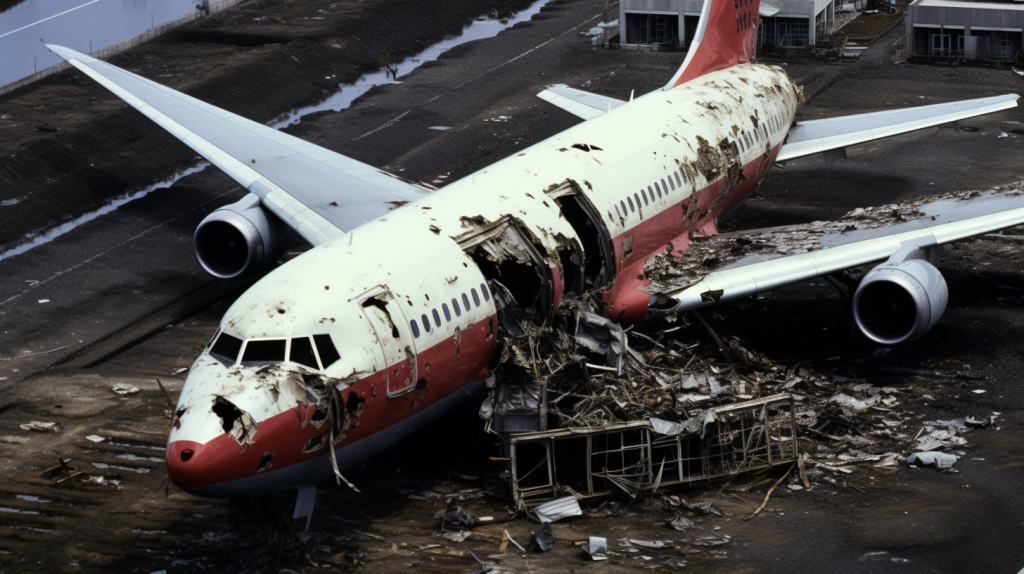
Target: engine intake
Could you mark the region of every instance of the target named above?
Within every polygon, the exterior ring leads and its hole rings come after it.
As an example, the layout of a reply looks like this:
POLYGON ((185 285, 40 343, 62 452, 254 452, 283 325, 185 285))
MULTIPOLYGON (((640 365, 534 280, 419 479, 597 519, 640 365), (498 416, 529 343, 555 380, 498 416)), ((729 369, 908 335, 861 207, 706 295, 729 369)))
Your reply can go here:
POLYGON ((938 260, 937 249, 905 248, 898 251, 885 263, 875 268, 864 277, 854 294, 853 303, 854 319, 859 329, 869 338, 881 344, 892 345, 911 341, 923 335, 937 323, 945 310, 948 299, 947 284, 938 269, 926 259, 938 260))
POLYGON ((266 269, 284 253, 290 234, 290 229, 277 217, 262 207, 258 196, 250 194, 238 202, 215 210, 198 225, 193 238, 194 251, 199 264, 212 276, 222 279, 233 279, 253 274, 266 269))

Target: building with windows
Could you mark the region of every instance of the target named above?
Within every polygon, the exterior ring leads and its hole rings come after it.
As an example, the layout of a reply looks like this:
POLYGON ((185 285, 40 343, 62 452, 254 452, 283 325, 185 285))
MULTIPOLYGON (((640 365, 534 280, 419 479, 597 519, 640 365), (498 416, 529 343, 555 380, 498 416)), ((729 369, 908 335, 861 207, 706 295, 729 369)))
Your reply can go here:
POLYGON ((953 0, 916 0, 909 5, 908 15, 905 22, 907 57, 933 57, 978 60, 1010 60, 1020 58, 1024 28, 1024 2, 992 2, 953 0))
MULTIPOLYGON (((655 49, 688 49, 695 33, 704 0, 619 0, 620 43, 625 47, 649 47, 655 49)), ((759 45, 795 47, 813 45, 820 34, 834 22, 835 5, 833 0, 773 0, 769 2, 762 0, 758 40, 759 45)))

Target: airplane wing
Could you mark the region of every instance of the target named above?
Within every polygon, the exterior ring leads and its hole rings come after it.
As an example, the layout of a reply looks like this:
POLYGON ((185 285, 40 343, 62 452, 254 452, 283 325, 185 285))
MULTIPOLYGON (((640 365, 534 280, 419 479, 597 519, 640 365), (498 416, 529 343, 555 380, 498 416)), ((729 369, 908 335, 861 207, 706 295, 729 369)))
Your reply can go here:
POLYGON ((955 102, 802 122, 797 122, 791 129, 775 161, 780 162, 900 134, 963 119, 1016 107, 1017 93, 999 96, 955 102))
POLYGON ((628 102, 571 88, 563 84, 551 86, 538 94, 540 98, 585 120, 597 117, 628 102))
POLYGON ((690 310, 760 294, 783 286, 821 277, 847 269, 885 260, 901 248, 936 246, 1024 224, 1024 186, 1017 185, 985 192, 960 192, 923 200, 856 210, 835 221, 790 226, 768 230, 730 233, 695 241, 682 256, 657 255, 646 263, 645 275, 653 282, 643 290, 657 295, 651 307, 656 312, 674 312, 690 310))
POLYGON ((263 205, 282 219, 314 246, 381 215, 398 206, 420 198, 428 192, 376 168, 231 113, 99 60, 60 46, 46 45, 54 52, 165 129, 255 195, 259 196, 263 205))

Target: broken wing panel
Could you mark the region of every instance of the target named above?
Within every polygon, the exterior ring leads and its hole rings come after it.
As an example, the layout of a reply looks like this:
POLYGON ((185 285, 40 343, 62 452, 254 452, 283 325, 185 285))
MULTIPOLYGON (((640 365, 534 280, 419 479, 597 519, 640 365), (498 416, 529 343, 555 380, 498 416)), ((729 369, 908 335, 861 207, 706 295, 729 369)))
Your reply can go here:
POLYGON ((421 198, 426 192, 373 167, 231 113, 101 61, 62 47, 49 45, 50 49, 165 129, 260 198, 266 206, 314 245, 386 213, 396 205, 421 198))
POLYGON ((649 262, 646 271, 653 284, 647 289, 676 299, 671 311, 686 311, 751 296, 787 285, 821 277, 847 269, 884 260, 904 246, 923 247, 946 244, 1024 223, 1024 189, 1013 188, 979 194, 970 192, 938 198, 931 201, 858 210, 835 222, 820 222, 777 229, 719 236, 692 245, 683 257, 669 258, 661 254, 649 262), (728 253, 745 251, 754 255, 739 255, 730 262, 728 253), (716 263, 721 266, 710 272, 702 271, 716 263), (879 223, 878 218, 888 218, 893 224, 879 223))
POLYGON ((585 120, 592 119, 628 102, 571 88, 563 84, 551 86, 538 94, 540 98, 585 120))
POLYGON ((1000 96, 895 110, 870 113, 796 123, 790 130, 786 142, 779 151, 776 161, 783 161, 909 132, 946 123, 1016 107, 1017 93, 1000 96))

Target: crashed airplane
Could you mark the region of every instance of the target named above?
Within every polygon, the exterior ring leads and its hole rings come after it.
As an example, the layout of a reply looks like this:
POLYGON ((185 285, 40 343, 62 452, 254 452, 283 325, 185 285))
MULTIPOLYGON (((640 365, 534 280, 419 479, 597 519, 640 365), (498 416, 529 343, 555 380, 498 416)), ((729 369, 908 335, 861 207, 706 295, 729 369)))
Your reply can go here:
POLYGON ((565 294, 603 289, 603 316, 622 323, 708 306, 870 263, 881 263, 860 282, 853 301, 858 326, 876 342, 897 343, 923 335, 941 316, 947 299, 946 284, 934 265, 942 244, 1024 223, 1024 198, 1008 194, 968 198, 938 214, 916 211, 890 225, 861 229, 841 227, 804 240, 808 247, 771 250, 784 242, 755 237, 747 241, 763 248, 687 275, 652 269, 660 281, 652 283, 647 265, 685 256, 692 245, 717 234, 717 222, 744 203, 773 164, 802 156, 841 153, 844 147, 1016 106, 1017 94, 794 124, 802 93, 781 68, 752 63, 759 9, 758 0, 706 0, 691 51, 665 87, 626 102, 557 85, 538 95, 586 121, 434 192, 373 167, 232 114, 91 57, 55 45, 49 48, 186 144, 249 191, 245 199, 212 212, 195 230, 194 249, 200 264, 215 277, 226 279, 266 272, 282 254, 292 231, 314 247, 265 275, 229 308, 212 340, 192 366, 175 411, 166 454, 167 475, 183 490, 206 497, 240 497, 309 489, 355 465, 443 415, 460 402, 479 400, 498 337, 550 321, 565 294))

